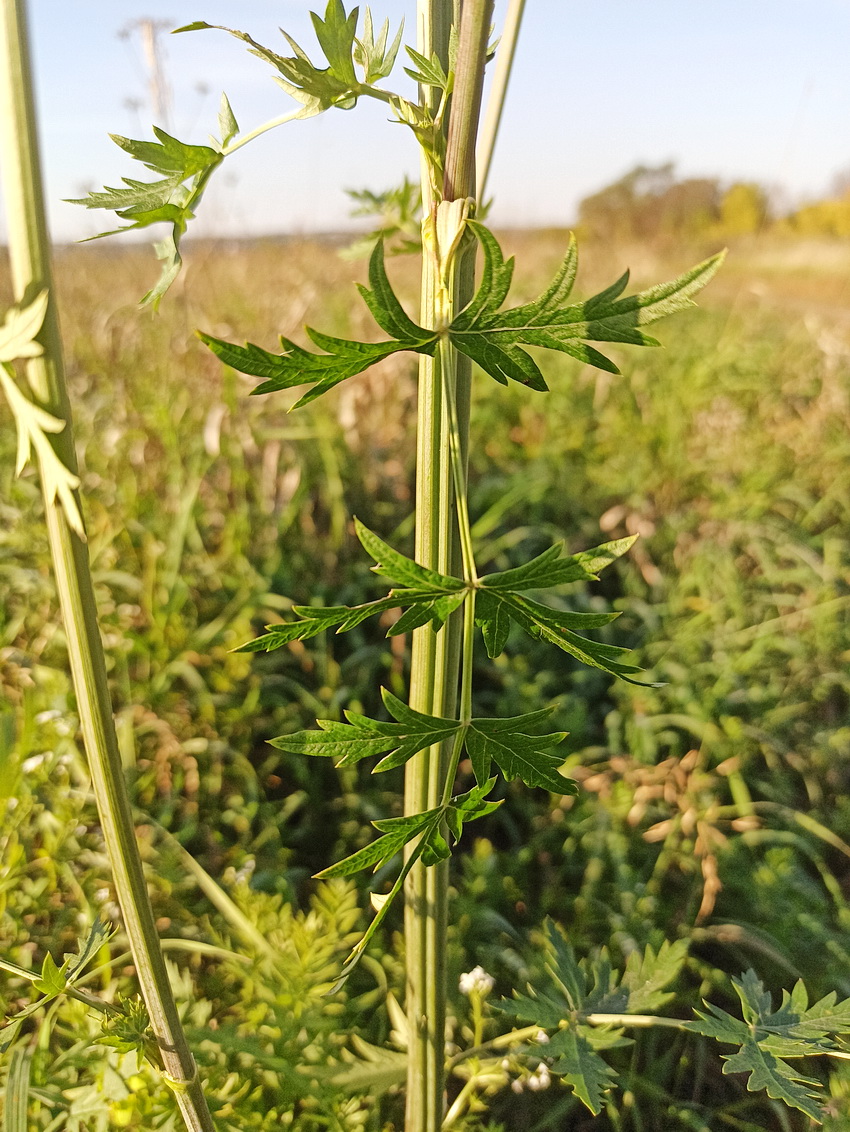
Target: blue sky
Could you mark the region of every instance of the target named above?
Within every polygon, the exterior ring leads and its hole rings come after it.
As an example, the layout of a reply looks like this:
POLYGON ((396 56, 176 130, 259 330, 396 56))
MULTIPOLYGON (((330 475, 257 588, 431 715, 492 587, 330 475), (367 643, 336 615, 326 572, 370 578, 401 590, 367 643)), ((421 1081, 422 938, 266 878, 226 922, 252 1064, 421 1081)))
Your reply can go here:
MULTIPOLYGON (((528 0, 512 85, 491 179, 495 224, 566 224, 574 219, 578 200, 639 163, 675 161, 682 175, 714 175, 784 187, 792 201, 825 193, 836 174, 850 167, 850 0, 528 0)), ((313 55, 315 44, 305 0, 30 0, 51 227, 57 240, 79 238, 111 225, 111 217, 62 204, 60 200, 138 173, 106 134, 149 136, 150 108, 129 105, 146 97, 146 72, 138 36, 121 40, 118 30, 141 16, 166 20, 173 26, 199 19, 240 27, 275 49, 284 50, 277 26, 283 26, 313 55)), ((341 227, 348 213, 344 187, 384 188, 417 171, 417 156, 407 130, 388 123, 382 106, 362 103, 352 112, 332 111, 314 120, 291 123, 246 147, 220 170, 202 209, 201 226, 207 234, 307 231, 341 227)), ((226 90, 244 131, 293 105, 272 80, 272 70, 224 33, 204 32, 163 38, 166 67, 173 93, 172 132, 187 141, 202 141, 214 129, 220 92, 226 90)), ((374 0, 375 17, 406 18, 409 42, 416 26, 414 0, 374 0)), ((505 0, 496 0, 497 28, 505 0)))

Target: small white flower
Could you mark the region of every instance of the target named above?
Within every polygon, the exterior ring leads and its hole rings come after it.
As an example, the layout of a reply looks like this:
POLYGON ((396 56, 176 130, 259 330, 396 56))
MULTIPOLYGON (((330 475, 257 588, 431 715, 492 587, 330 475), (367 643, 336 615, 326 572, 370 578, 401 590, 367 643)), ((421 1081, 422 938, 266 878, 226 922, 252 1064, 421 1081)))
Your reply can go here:
POLYGON ((244 863, 234 874, 234 882, 245 882, 249 881, 256 867, 256 861, 252 858, 248 858, 244 863))
POLYGON ((94 898, 96 902, 102 905, 106 904, 111 898, 111 892, 109 888, 105 887, 101 887, 96 890, 94 894, 94 898))
POLYGON ((509 1058, 504 1058, 501 1063, 501 1068, 506 1071, 510 1070, 511 1063, 509 1058))
POLYGON ((26 758, 21 765, 22 769, 25 773, 31 773, 40 767, 46 760, 50 753, 48 752, 43 752, 26 758))
POLYGON ((511 1083, 511 1087, 512 1091, 518 1094, 522 1092, 524 1087, 521 1078, 515 1078, 511 1083))
POLYGON ((62 712, 56 709, 41 711, 35 717, 35 722, 40 725, 60 718, 62 712))
POLYGON ((480 966, 476 966, 472 971, 461 974, 459 981, 460 992, 465 995, 469 995, 475 992, 485 998, 491 992, 495 984, 495 979, 480 966))
POLYGON ((549 1036, 546 1031, 541 1029, 537 1032, 536 1037, 536 1042, 540 1044, 547 1044, 550 1040, 549 1036))
POLYGON ((538 1064, 537 1068, 529 1078, 527 1084, 529 1089, 536 1091, 548 1088, 551 1083, 551 1079, 548 1066, 542 1062, 538 1064))

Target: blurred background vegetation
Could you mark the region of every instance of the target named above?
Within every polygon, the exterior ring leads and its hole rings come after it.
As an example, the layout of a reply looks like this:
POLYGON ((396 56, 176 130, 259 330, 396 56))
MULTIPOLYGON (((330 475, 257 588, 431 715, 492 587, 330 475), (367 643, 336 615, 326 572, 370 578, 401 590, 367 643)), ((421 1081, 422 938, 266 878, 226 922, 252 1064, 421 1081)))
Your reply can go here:
MULTIPOLYGON (((506 569, 563 537, 572 552, 630 532, 642 535, 630 556, 585 591, 565 590, 562 600, 578 607, 622 609, 609 638, 632 646, 658 689, 615 684, 546 645, 515 638, 494 664, 481 654, 474 691, 480 713, 517 714, 556 702, 552 728, 568 730, 567 765, 583 786, 578 799, 508 785, 506 805, 471 831, 454 867, 451 981, 479 963, 497 979, 493 1000, 534 979, 544 963, 540 925, 550 915, 582 956, 607 946, 616 964, 642 946, 686 938, 690 956, 669 1011, 683 1017, 705 997, 733 1010, 729 977, 752 965, 776 993, 803 976, 812 994, 850 995, 850 293, 850 193, 839 185, 835 197, 778 218, 760 186, 676 179, 673 167, 639 168, 582 203, 580 292, 591 293, 631 264, 636 286, 666 278, 729 241, 729 262, 694 312, 662 328, 666 350, 616 351, 622 378, 547 357, 548 395, 476 385, 471 460, 472 511, 481 562, 506 569)), ((399 935, 388 932, 344 991, 325 997, 369 902, 351 883, 316 884, 311 874, 372 838, 371 820, 397 812, 400 778, 282 754, 265 740, 350 709, 380 712, 379 685, 404 695, 406 642, 372 623, 256 657, 230 651, 296 604, 358 602, 374 592, 374 579, 352 533, 351 515, 410 550, 415 372, 403 354, 292 416, 286 394, 250 399, 251 380, 224 369, 193 337, 194 328, 275 348, 278 332, 302 341, 304 321, 357 338, 375 330, 353 287, 365 264, 341 257, 333 239, 190 245, 188 271, 156 318, 136 308, 153 272, 147 248, 108 246, 60 249, 57 268, 92 556, 122 750, 138 807, 140 837, 172 974, 223 1128, 398 1129, 403 1060, 396 1002, 403 995, 399 935)), ((117 915, 82 754, 34 477, 14 478, 14 428, 0 409, 0 954, 27 969, 69 950, 95 917, 117 915)), ((485 1111, 457 1126, 472 1130, 809 1129, 809 1120, 743 1088, 704 1040, 660 1030, 613 1054, 623 1086, 594 1122, 561 1086, 533 1087, 528 1065, 505 1065, 485 1111)), ((99 1024, 78 1001, 59 1000, 27 1023, 32 1129, 174 1128, 170 1102, 146 1067, 96 1043, 99 1024)), ((565 231, 499 233, 518 260, 515 299, 533 298, 561 258, 565 231)), ((87 985, 107 998, 133 993, 132 971, 120 933, 87 985)), ((823 1075, 830 1132, 850 1129, 850 1075, 840 1063, 805 1067, 823 1075)), ((0 1002, 11 1013, 31 999, 30 984, 4 974, 0 1002)), ((468 1001, 455 993, 449 1041, 469 1044, 468 1001)), ((399 257, 390 267, 401 294, 415 305, 414 263, 399 257)))

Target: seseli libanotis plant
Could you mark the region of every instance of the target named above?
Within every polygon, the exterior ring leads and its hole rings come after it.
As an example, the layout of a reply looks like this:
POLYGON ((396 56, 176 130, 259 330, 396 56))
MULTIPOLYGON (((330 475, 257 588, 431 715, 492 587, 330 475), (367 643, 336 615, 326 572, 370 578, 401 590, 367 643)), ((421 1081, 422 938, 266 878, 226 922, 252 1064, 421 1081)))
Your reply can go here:
MULTIPOLYGON (((345 633, 375 614, 400 611, 387 635, 413 634, 409 702, 382 688, 384 719, 346 711, 344 720, 318 720, 318 728, 273 738, 272 744, 287 752, 335 759, 340 767, 375 758, 374 773, 406 766, 404 814, 375 821, 375 841, 318 874, 331 879, 401 861, 391 890, 371 897, 376 914, 339 975, 341 986, 404 891, 407 976, 407 1132, 431 1132, 460 1118, 506 1051, 537 1062, 568 1084, 591 1112, 599 1113, 614 1076, 599 1051, 624 1044, 624 1028, 657 1024, 688 1028, 740 1047, 726 1067, 749 1074, 748 1085, 818 1118, 812 1080, 799 1075, 785 1059, 837 1052, 834 1034, 850 1028, 850 1004, 824 1000, 811 1009, 800 987, 776 1011, 753 973, 736 985, 744 1007, 743 1022, 715 1009, 691 1023, 651 1016, 670 997, 663 991, 686 959, 682 943, 632 957, 621 976, 604 960, 579 964, 559 930, 549 929, 551 986, 520 995, 500 1008, 526 1025, 454 1057, 451 1067, 464 1069, 466 1083, 446 1115, 444 963, 449 859, 466 825, 491 813, 502 803, 493 793, 499 776, 564 795, 577 793, 577 784, 561 772, 563 731, 546 732, 547 709, 508 718, 477 717, 472 707, 473 648, 479 630, 490 658, 500 656, 514 627, 616 678, 639 683, 639 670, 624 648, 585 635, 613 621, 618 614, 577 612, 541 600, 541 591, 592 581, 631 547, 631 537, 569 555, 560 542, 519 567, 487 573, 476 557, 467 502, 468 423, 472 364, 500 386, 512 381, 544 394, 548 385, 535 350, 563 352, 583 364, 617 374, 617 365, 599 348, 607 344, 658 346, 646 327, 689 306, 721 264, 718 254, 669 282, 627 296, 628 272, 592 299, 570 301, 579 263, 572 240, 550 286, 534 300, 511 306, 509 296, 514 264, 481 219, 476 199, 475 143, 490 30, 492 0, 418 0, 418 46, 406 49, 420 94, 415 102, 383 85, 394 69, 403 34, 330 0, 323 16, 311 15, 324 60, 319 66, 284 32, 291 54, 282 56, 243 31, 222 27, 268 64, 298 109, 242 135, 229 103, 223 96, 219 138, 207 146, 189 145, 155 128, 156 142, 114 139, 159 179, 124 179, 123 186, 91 194, 81 204, 115 210, 131 229, 165 221, 170 234, 159 246, 163 274, 144 300, 157 305, 180 269, 180 241, 212 174, 228 155, 270 128, 334 108, 351 110, 362 97, 377 99, 414 134, 422 159, 422 284, 420 312, 415 319, 400 303, 386 272, 383 240, 375 242, 361 296, 384 336, 380 341, 351 341, 308 327, 312 350, 281 337, 279 353, 199 332, 200 338, 228 367, 261 379, 255 394, 303 388, 293 408, 303 406, 393 354, 407 351, 420 359, 415 550, 411 558, 386 543, 358 516, 353 527, 387 593, 357 606, 294 606, 292 620, 269 626, 245 651, 274 650, 330 630, 345 633), (481 278, 473 285, 476 248, 481 250, 481 278), (472 776, 459 772, 465 754, 472 776)), ((198 20, 179 31, 215 30, 198 20)))

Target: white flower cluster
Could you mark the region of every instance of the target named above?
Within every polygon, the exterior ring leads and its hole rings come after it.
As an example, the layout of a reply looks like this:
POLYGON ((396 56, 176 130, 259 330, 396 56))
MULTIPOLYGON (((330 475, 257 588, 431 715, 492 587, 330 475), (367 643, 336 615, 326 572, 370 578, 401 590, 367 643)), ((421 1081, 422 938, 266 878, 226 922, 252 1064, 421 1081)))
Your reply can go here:
POLYGON ((551 1083, 551 1078, 549 1068, 544 1062, 540 1062, 535 1070, 526 1079, 518 1078, 514 1079, 511 1083, 511 1090, 518 1094, 526 1088, 532 1091, 537 1091, 545 1089, 549 1087, 551 1083))
POLYGON ((476 993, 485 998, 492 990, 495 984, 495 979, 480 966, 476 966, 472 971, 461 974, 459 981, 459 989, 462 994, 467 995, 476 993))

